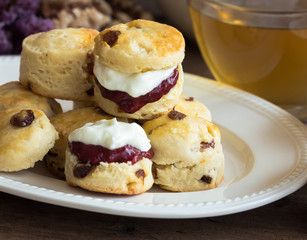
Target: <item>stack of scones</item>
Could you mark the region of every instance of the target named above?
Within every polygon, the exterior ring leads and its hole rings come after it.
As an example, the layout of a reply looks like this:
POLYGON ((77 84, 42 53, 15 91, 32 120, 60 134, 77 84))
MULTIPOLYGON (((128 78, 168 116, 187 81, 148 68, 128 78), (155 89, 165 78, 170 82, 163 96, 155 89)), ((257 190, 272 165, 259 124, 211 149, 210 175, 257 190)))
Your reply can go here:
POLYGON ((146 20, 135 20, 124 24, 118 24, 99 32, 93 29, 75 28, 57 29, 29 36, 23 42, 21 57, 19 82, 12 82, 0 86, 0 171, 18 171, 32 167, 38 160, 44 160, 48 169, 57 177, 66 180, 69 185, 76 186, 92 191, 117 194, 139 194, 148 190, 155 184, 166 190, 180 192, 197 191, 216 188, 224 176, 224 160, 219 129, 211 121, 211 114, 206 106, 192 97, 183 94, 184 73, 182 67, 185 51, 185 42, 181 33, 176 29, 168 25, 146 20), (59 103, 55 99, 71 100, 74 104, 72 110, 63 112, 59 103))

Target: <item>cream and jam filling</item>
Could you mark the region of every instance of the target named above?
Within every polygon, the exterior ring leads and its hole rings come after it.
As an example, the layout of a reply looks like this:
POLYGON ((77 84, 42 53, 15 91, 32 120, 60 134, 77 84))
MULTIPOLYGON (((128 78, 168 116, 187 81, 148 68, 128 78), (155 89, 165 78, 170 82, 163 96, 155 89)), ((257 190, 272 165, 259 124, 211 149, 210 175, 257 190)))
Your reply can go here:
POLYGON ((177 83, 179 75, 178 67, 175 67, 164 70, 149 71, 142 73, 133 74, 121 73, 110 68, 102 64, 95 64, 94 67, 95 80, 97 85, 98 85, 102 96, 118 104, 122 110, 128 113, 133 113, 137 111, 145 105, 159 100, 162 96, 167 94, 177 83))
POLYGON ((98 165, 102 162, 110 163, 114 162, 121 163, 128 163, 133 164, 144 158, 152 158, 154 153, 151 148, 150 142, 146 135, 145 131, 136 123, 130 123, 118 122, 115 118, 110 120, 102 120, 95 123, 87 123, 82 127, 72 132, 69 136, 69 148, 72 154, 76 156, 78 160, 78 164, 75 167, 74 172, 74 176, 80 178, 86 176, 93 166, 98 165))

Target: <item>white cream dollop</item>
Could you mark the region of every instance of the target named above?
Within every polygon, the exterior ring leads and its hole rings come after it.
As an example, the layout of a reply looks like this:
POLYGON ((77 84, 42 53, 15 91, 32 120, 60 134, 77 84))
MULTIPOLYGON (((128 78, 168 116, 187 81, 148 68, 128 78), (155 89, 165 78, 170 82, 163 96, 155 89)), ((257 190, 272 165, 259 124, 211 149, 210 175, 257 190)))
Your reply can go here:
POLYGON ((122 147, 129 144, 138 149, 142 151, 147 151, 151 148, 150 141, 142 127, 135 123, 119 122, 114 118, 110 120, 101 120, 94 123, 87 123, 82 127, 75 130, 70 134, 68 138, 69 142, 77 141, 82 143, 87 144, 99 145, 112 150, 122 147))
POLYGON ((151 91, 167 78, 169 77, 176 67, 176 66, 168 69, 162 70, 150 71, 139 73, 123 73, 112 69, 101 63, 95 61, 94 68, 94 73, 99 83, 105 88, 109 90, 115 90, 125 92, 131 96, 135 98, 146 94, 151 91))

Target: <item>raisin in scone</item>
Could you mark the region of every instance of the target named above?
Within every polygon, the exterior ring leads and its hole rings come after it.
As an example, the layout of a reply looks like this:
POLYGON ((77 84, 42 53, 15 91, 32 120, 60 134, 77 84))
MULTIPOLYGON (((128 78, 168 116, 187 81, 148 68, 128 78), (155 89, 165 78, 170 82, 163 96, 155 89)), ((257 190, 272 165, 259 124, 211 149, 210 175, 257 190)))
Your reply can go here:
POLYGON ((149 159, 153 156, 151 146, 145 132, 138 124, 134 123, 118 122, 115 118, 110 120, 102 120, 94 123, 90 123, 72 132, 69 136, 69 146, 66 151, 65 170, 66 180, 70 185, 77 186, 92 191, 117 194, 126 194, 130 195, 143 193, 152 187, 153 183, 152 170, 152 163, 149 159))
POLYGON ((34 93, 22 86, 20 82, 15 81, 13 82, 9 82, 0 86, 0 111, 12 108, 24 108, 37 109, 42 111, 48 116, 46 117, 51 117, 62 112, 62 109, 59 103, 55 100, 51 98, 44 97, 34 93))
POLYGON ((94 39, 98 32, 92 29, 78 28, 68 28, 64 29, 56 29, 31 35, 24 39, 22 46, 20 69, 20 81, 22 85, 43 96, 62 99, 81 101, 91 100, 93 95, 93 87, 92 83, 93 77, 92 71, 94 59, 92 52, 94 45, 94 39))
POLYGON ((171 109, 178 101, 182 91, 183 83, 183 72, 181 63, 183 62, 185 43, 182 34, 176 29, 170 26, 151 21, 143 20, 135 20, 128 23, 116 25, 102 31, 95 39, 95 45, 94 49, 95 59, 94 67, 95 83, 95 88, 94 93, 97 104, 105 111, 112 115, 136 119, 152 119, 171 109))
POLYGON ((96 108, 92 107, 88 107, 69 111, 55 116, 49 119, 59 134, 59 139, 55 142, 54 146, 48 153, 45 157, 45 161, 48 168, 53 174, 62 179, 66 178, 65 177, 64 171, 65 165, 65 152, 68 145, 68 135, 76 129, 81 127, 85 124, 91 122, 95 122, 99 120, 105 119, 109 119, 113 118, 105 113, 98 107, 96 108))
POLYGON ((46 115, 41 110, 19 109, 14 108, 3 111, 0 112, 0 171, 11 172, 31 168, 37 161, 42 160, 45 155, 54 144, 56 139, 58 138, 58 133, 50 122, 46 115))
POLYGON ((151 142, 152 147, 155 154, 152 159, 153 163, 153 170, 154 180, 161 188, 172 191, 178 191, 182 192, 189 191, 197 191, 215 188, 223 178, 224 174, 224 157, 220 140, 220 133, 217 127, 212 123, 200 117, 194 116, 189 116, 174 110, 167 114, 153 120, 147 121, 143 126, 151 142))

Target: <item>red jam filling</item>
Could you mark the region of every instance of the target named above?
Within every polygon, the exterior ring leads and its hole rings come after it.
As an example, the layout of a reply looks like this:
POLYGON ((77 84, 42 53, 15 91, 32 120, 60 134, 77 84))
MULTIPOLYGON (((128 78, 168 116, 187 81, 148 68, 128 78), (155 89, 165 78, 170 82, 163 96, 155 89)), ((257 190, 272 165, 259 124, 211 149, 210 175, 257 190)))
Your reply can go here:
POLYGON ((171 89, 171 88, 175 86, 178 80, 179 72, 176 68, 168 78, 164 80, 155 88, 151 91, 144 95, 142 95, 136 98, 132 97, 128 93, 120 91, 114 90, 109 90, 105 88, 99 83, 97 79, 94 79, 99 87, 101 93, 103 97, 108 99, 118 104, 122 110, 123 110, 127 113, 133 113, 137 111, 141 108, 148 103, 151 103, 159 100, 162 96, 167 94, 171 89))
POLYGON ((146 158, 150 159, 153 157, 154 153, 152 149, 148 150, 149 151, 144 152, 128 144, 122 147, 112 150, 111 150, 99 145, 85 144, 81 142, 74 141, 69 144, 70 149, 73 154, 76 155, 80 163, 89 163, 92 165, 99 165, 100 162, 105 162, 107 163, 116 162, 120 163, 125 162, 125 163, 130 161, 133 164, 145 157, 146 158))

